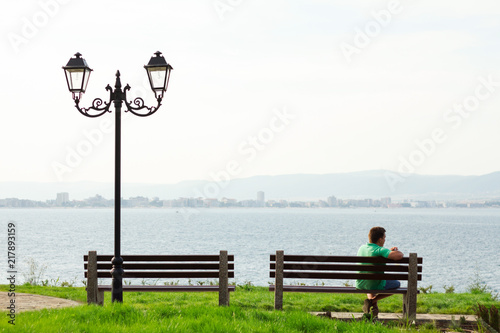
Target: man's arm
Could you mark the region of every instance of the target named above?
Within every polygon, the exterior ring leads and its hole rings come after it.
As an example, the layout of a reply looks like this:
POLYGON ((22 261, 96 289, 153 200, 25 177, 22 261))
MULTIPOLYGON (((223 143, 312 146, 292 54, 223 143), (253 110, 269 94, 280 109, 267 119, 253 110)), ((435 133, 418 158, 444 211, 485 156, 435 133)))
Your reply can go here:
POLYGON ((391 251, 389 255, 388 254, 388 259, 397 260, 401 260, 403 257, 404 256, 402 252, 397 249, 399 248, 396 247, 394 247, 390 249, 391 251))

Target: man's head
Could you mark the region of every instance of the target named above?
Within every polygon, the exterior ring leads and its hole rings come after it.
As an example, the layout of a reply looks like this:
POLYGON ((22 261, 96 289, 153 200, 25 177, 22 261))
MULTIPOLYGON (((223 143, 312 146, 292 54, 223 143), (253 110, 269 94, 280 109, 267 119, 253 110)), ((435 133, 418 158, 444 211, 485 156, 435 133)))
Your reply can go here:
POLYGON ((386 230, 382 227, 374 227, 370 229, 368 237, 369 237, 369 242, 381 246, 383 246, 385 242, 385 234, 386 230))

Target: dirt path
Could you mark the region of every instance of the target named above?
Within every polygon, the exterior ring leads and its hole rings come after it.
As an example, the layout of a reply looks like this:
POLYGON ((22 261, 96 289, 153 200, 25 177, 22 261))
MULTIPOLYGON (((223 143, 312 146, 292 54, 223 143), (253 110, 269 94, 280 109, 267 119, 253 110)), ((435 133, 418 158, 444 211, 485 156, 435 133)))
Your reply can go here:
MULTIPOLYGON (((80 302, 54 297, 40 295, 20 293, 15 293, 15 307, 16 313, 27 311, 38 310, 48 308, 52 309, 65 307, 78 306, 84 304, 80 302)), ((8 310, 8 306, 12 303, 10 303, 13 298, 8 297, 8 292, 0 292, 0 305, 3 310, 8 310)))

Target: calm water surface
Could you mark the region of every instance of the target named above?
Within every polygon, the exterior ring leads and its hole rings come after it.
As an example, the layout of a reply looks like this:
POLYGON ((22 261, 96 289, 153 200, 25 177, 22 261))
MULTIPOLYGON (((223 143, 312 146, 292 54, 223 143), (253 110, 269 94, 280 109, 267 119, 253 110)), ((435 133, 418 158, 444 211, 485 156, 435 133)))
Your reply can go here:
MULTIPOLYGON (((443 285, 453 285, 457 291, 464 291, 473 280, 479 278, 496 292, 500 292, 500 209, 405 209, 383 210, 359 209, 123 209, 122 214, 122 254, 217 254, 221 249, 235 255, 236 283, 251 282, 265 287, 271 280, 269 276, 269 255, 279 249, 291 254, 355 255, 359 246, 367 241, 368 230, 373 226, 384 226, 387 231, 386 247, 398 246, 403 253, 415 252, 424 258, 423 277, 420 286, 433 285, 433 290, 443 291, 443 285)), ((17 245, 16 254, 19 265, 19 279, 27 276, 29 269, 27 264, 31 258, 41 266, 47 266, 42 279, 76 282, 80 286, 83 279, 83 254, 95 249, 99 253, 113 254, 113 209, 0 209, 0 219, 4 227, 4 244, 6 253, 7 222, 12 221, 17 225, 17 245)), ((7 257, 0 263, 0 278, 5 281, 7 274, 7 257)))

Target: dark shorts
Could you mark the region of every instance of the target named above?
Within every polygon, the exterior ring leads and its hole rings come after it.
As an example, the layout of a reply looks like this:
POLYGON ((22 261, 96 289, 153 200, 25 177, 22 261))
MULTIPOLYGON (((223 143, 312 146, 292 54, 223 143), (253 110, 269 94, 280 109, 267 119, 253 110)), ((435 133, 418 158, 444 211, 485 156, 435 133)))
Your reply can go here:
POLYGON ((384 290, 388 290, 397 289, 399 288, 401 284, 400 281, 396 280, 386 280, 386 284, 384 290))

